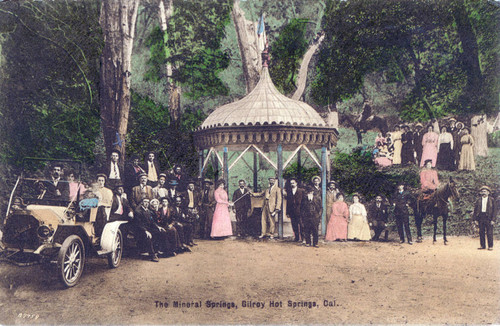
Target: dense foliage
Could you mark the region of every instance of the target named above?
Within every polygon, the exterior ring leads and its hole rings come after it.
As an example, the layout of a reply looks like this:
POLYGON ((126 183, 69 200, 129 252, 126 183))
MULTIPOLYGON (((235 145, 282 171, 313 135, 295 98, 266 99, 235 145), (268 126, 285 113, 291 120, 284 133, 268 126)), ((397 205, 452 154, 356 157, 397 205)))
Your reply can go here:
POLYGON ((318 59, 315 79, 312 86, 312 96, 317 103, 325 105, 350 98, 360 90, 368 73, 383 71, 389 82, 410 79, 414 86, 401 105, 400 112, 403 119, 424 121, 451 113, 493 112, 498 105, 499 84, 499 47, 500 7, 493 1, 470 1, 466 0, 428 1, 407 0, 401 1, 386 1, 382 0, 366 1, 359 0, 345 1, 332 0, 328 2, 322 24, 326 35, 318 59))
POLYGON ((94 157, 94 143, 99 131, 99 103, 98 99, 99 59, 103 43, 98 21, 100 4, 93 0, 75 2, 49 1, 28 1, 5 3, 0 7, 1 42, 0 107, 1 122, 0 131, 0 156, 12 163, 19 163, 24 156, 35 156, 82 159, 91 162, 94 157))

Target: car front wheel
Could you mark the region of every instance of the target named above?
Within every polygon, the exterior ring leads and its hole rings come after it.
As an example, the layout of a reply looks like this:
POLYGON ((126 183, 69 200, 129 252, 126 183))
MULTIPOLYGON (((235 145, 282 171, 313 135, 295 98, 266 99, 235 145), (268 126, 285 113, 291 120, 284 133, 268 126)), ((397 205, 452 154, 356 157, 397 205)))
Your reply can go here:
POLYGON ((121 231, 118 229, 115 236, 114 241, 114 245, 112 246, 116 249, 108 255, 108 264, 110 268, 116 268, 119 266, 121 259, 123 251, 123 239, 121 231))
POLYGON ((64 286, 71 287, 77 284, 83 272, 85 261, 85 250, 84 245, 80 237, 76 235, 72 235, 65 239, 62 246, 59 251, 58 258, 58 271, 59 277, 64 286))

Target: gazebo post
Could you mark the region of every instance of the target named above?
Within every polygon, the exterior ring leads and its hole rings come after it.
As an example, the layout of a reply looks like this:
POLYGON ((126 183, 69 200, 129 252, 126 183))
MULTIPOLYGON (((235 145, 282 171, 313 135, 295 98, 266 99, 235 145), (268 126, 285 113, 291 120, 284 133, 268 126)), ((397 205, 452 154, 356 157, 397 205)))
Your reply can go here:
POLYGON ((198 151, 199 153, 199 178, 202 178, 203 176, 203 171, 204 155, 204 150, 202 149, 198 151))
POLYGON ((254 151, 253 154, 253 191, 256 192, 258 191, 258 185, 257 187, 258 179, 258 166, 257 168, 258 162, 258 156, 257 152, 254 151))
MULTIPOLYGON (((278 172, 277 170, 278 176, 278 186, 283 190, 284 186, 283 173, 283 164, 282 145, 278 143, 277 148, 277 164, 278 172)), ((279 221, 278 230, 278 235, 280 239, 283 239, 283 199, 281 205, 278 215, 278 223, 279 221)))
POLYGON ((301 150, 299 149, 297 153, 297 177, 300 181, 301 179, 301 168, 302 164, 301 159, 301 150))
POLYGON ((326 189, 327 179, 326 181, 327 175, 327 167, 326 148, 324 145, 322 148, 321 160, 322 170, 322 182, 321 186, 322 192, 322 208, 323 206, 321 221, 321 234, 324 236, 326 233, 326 210, 327 212, 326 203, 326 189))
POLYGON ((228 163, 228 149, 229 148, 225 147, 223 149, 223 180, 224 178, 227 193, 229 194, 229 177, 228 172, 229 174, 228 163))

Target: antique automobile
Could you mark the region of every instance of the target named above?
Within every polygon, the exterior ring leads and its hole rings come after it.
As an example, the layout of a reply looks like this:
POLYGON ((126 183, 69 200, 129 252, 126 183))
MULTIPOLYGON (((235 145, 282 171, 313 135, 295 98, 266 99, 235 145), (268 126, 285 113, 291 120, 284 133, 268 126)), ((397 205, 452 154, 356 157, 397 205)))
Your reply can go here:
POLYGON ((101 214, 106 214, 105 207, 99 207, 97 196, 93 195, 96 191, 86 190, 80 183, 79 178, 72 178, 80 175, 82 163, 73 161, 26 158, 23 162, 23 169, 10 195, 6 216, 3 222, 3 235, 0 231, 0 245, 2 260, 7 260, 19 266, 42 264, 49 270, 56 270, 59 278, 64 286, 69 287, 76 285, 82 276, 87 258, 91 255, 106 257, 110 268, 118 267, 122 258, 123 239, 120 227, 125 221, 104 222, 102 227, 96 232, 96 218, 101 214), (71 199, 70 190, 77 190, 71 199))

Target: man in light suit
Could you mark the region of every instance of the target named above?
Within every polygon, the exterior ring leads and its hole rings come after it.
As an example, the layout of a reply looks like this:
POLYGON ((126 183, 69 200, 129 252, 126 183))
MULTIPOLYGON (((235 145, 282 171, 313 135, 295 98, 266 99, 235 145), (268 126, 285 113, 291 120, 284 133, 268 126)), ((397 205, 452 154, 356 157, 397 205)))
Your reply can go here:
POLYGON ((262 238, 268 235, 270 239, 274 239, 275 225, 275 219, 277 215, 281 209, 282 203, 282 195, 281 188, 278 187, 276 177, 272 177, 268 179, 269 181, 269 186, 263 193, 253 194, 259 196, 264 196, 264 204, 262 209, 261 222, 261 228, 262 232, 259 238, 262 238), (269 230, 267 225, 269 222, 269 230))
POLYGON ((480 242, 480 246, 479 250, 486 249, 485 237, 485 233, 486 235, 488 243, 488 250, 493 250, 493 230, 496 220, 497 209, 495 201, 490 195, 492 190, 487 186, 482 186, 480 189, 480 193, 481 197, 476 201, 474 208, 473 219, 479 227, 480 242))
POLYGON ((130 201, 130 204, 134 210, 138 207, 140 203, 143 198, 146 198, 150 200, 154 198, 153 188, 151 186, 147 185, 148 180, 146 174, 141 174, 139 177, 139 185, 132 188, 132 197, 130 201))

